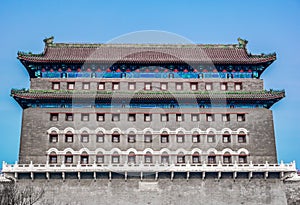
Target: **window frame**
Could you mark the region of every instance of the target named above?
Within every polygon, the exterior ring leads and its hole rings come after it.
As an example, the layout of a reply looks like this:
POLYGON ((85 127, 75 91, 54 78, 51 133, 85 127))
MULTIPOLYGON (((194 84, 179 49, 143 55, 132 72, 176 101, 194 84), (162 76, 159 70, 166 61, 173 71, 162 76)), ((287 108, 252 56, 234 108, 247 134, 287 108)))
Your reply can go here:
POLYGON ((232 134, 224 133, 222 135, 222 142, 225 143, 231 143, 231 135, 232 134), (228 140, 225 140, 226 139, 228 140))
POLYGON ((67 90, 75 90, 75 82, 67 82, 67 90), (71 87, 72 86, 74 87, 71 87))
POLYGON ((210 114, 210 113, 209 114, 206 114, 206 120, 207 122, 214 122, 215 121, 215 115, 214 114, 210 114), (209 119, 211 119, 210 121, 209 119), (212 117, 210 118, 210 117, 212 117))
POLYGON ((242 82, 236 82, 234 83, 234 89, 235 89, 235 91, 242 91, 243 90, 243 87, 242 87, 242 82), (239 88, 237 89, 237 88, 239 88), (239 87, 238 86, 239 86, 239 87))
POLYGON ((144 85, 144 90, 152 90, 152 83, 150 82, 145 82, 144 85), (146 87, 151 86, 148 88, 146 87))
POLYGON ((176 81, 175 86, 176 91, 182 91, 183 89, 183 83, 181 82, 177 82, 176 81), (180 89, 178 89, 178 86, 180 86, 180 89))
POLYGON ((134 82, 129 82, 128 85, 128 90, 136 90, 136 83, 134 82), (131 87, 132 85, 133 87, 134 88, 131 87))
POLYGON ((99 82, 97 86, 97 90, 105 90, 105 82, 99 82), (100 86, 100 85, 104 87, 102 89, 100 86))
POLYGON ((96 136, 96 142, 99 143, 104 143, 105 141, 105 134, 104 133, 100 134, 102 133, 97 133, 96 136), (103 140, 98 140, 101 139, 103 140))
POLYGON ((113 132, 111 136, 112 138, 112 143, 120 143, 120 135, 121 137, 120 133, 116 132, 114 132, 114 134, 113 132))
POLYGON ((128 143, 135 143, 136 141, 136 134, 134 133, 130 133, 130 135, 129 133, 127 137, 128 141, 127 139, 128 143))
POLYGON ((161 82, 160 85, 160 90, 163 91, 167 91, 168 89, 168 83, 166 82, 161 82), (166 88, 163 88, 164 87, 166 88))
POLYGON ((169 114, 161 114, 161 118, 160 116, 161 120, 161 122, 168 122, 169 120, 169 114), (165 116, 165 120, 163 120, 164 118, 165 116))
POLYGON ((105 113, 97 113, 96 116, 96 121, 100 122, 104 122, 105 120, 105 113), (102 120, 100 120, 100 117, 102 117, 102 120))
POLYGON ((73 143, 74 141, 74 134, 70 132, 67 132, 65 135, 65 143, 73 143), (70 139, 72 140, 69 140, 70 139))
POLYGON ((149 133, 145 133, 144 136, 144 142, 147 143, 152 143, 153 137, 153 135, 149 133), (147 140, 148 139, 150 140, 147 140))
POLYGON ((185 141, 185 135, 182 133, 178 134, 176 134, 176 142, 179 143, 184 143, 185 141))
POLYGON ((90 117, 89 114, 90 113, 81 113, 81 121, 86 122, 88 122, 90 117))
POLYGON ((115 113, 113 114, 112 115, 112 120, 111 121, 115 122, 119 122, 120 120, 120 114, 116 113, 115 113), (115 120, 116 119, 118 120, 115 120))
POLYGON ((184 114, 178 113, 180 114, 176 114, 176 122, 183 122, 184 120, 184 114))
POLYGON ((169 143, 169 134, 167 133, 161 133, 160 136, 160 142, 163 143, 169 143))
POLYGON ((223 91, 227 91, 228 89, 228 83, 226 82, 221 82, 220 85, 220 90, 223 91), (224 87, 226 89, 223 89, 223 85, 224 87))
POLYGON ((60 90, 60 82, 52 82, 52 90, 60 90), (58 86, 57 88, 55 87, 58 86))
POLYGON ((112 90, 120 90, 120 82, 112 82, 112 90), (116 86, 117 86, 117 87, 116 88, 116 86))
POLYGON ((89 143, 89 137, 90 137, 88 133, 81 133, 80 139, 81 143, 89 143))
POLYGON ((199 86, 197 82, 190 82, 190 90, 193 91, 197 91, 199 88, 199 86), (194 88, 194 86, 195 86, 195 87, 194 88))
POLYGON ((199 122, 200 121, 200 117, 199 114, 191 114, 191 121, 194 122, 199 122), (196 120, 194 120, 194 117, 196 117, 196 120))
POLYGON ((49 142, 52 143, 58 143, 59 138, 58 133, 54 132, 56 133, 52 132, 49 134, 49 142))
POLYGON ((82 90, 90 90, 90 82, 83 82, 82 85, 82 90), (85 87, 86 86, 88 87, 85 87))
POLYGON ((240 113, 238 114, 237 115, 237 122, 245 122, 246 120, 246 115, 244 113, 240 113))
POLYGON ((74 121, 74 113, 66 113, 65 116, 65 121, 74 121))
POLYGON ((222 122, 229 122, 230 120, 230 114, 226 113, 221 115, 222 119, 222 122))
POLYGON ((208 91, 212 91, 213 89, 213 83, 207 83, 209 82, 205 83, 205 90, 208 91))
POLYGON ((57 164, 58 162, 58 158, 57 154, 50 154, 49 157, 49 164, 57 164), (54 161, 52 160, 55 159, 54 161))
POLYGON ((59 121, 59 113, 50 113, 50 121, 56 122, 59 121), (55 119, 56 117, 56 121, 55 119))
POLYGON ((210 133, 208 134, 207 135, 207 143, 215 143, 216 141, 216 134, 210 133))
POLYGON ((151 122, 152 120, 152 114, 149 114, 145 113, 144 116, 144 122, 151 122), (149 120, 145 120, 147 119, 148 116, 149 118, 149 120))
POLYGON ((135 113, 132 113, 128 114, 128 120, 127 118, 128 122, 135 122, 136 120, 136 114, 135 113))

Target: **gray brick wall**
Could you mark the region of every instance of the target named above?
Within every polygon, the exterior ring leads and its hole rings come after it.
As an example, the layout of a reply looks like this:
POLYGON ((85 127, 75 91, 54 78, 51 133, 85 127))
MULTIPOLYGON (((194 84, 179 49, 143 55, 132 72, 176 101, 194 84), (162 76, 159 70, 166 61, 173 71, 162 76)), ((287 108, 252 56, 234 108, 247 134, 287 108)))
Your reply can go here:
POLYGON ((83 205, 87 203, 91 205, 112 204, 122 204, 126 205, 137 204, 142 205, 146 204, 159 205, 204 204, 211 205, 215 204, 222 205, 235 204, 254 205, 294 205, 299 203, 299 192, 294 191, 299 185, 299 181, 292 184, 285 183, 278 179, 270 179, 266 180, 258 179, 254 179, 250 181, 247 179, 239 179, 235 181, 231 179, 221 179, 220 181, 213 179, 208 179, 204 180, 198 179, 191 179, 188 181, 181 179, 171 181, 168 179, 160 179, 157 181, 141 181, 133 179, 126 182, 122 179, 115 179, 110 182, 104 179, 95 181, 89 180, 67 180, 64 182, 55 179, 48 182, 44 180, 36 180, 32 183, 31 180, 21 180, 17 183, 20 187, 27 186, 33 186, 36 188, 42 188, 46 191, 37 204, 46 204, 57 205, 70 204, 83 205))
MULTIPOLYGON (((126 109, 117 109, 75 108, 71 109, 65 108, 29 108, 24 110, 23 115, 22 129, 19 159, 20 163, 28 163, 32 161, 35 163, 46 163, 46 151, 51 148, 56 148, 61 151, 69 147, 77 151, 83 148, 87 148, 91 151, 95 151, 98 148, 102 148, 108 151, 116 147, 123 151, 132 148, 141 151, 149 147, 156 151, 167 148, 171 151, 175 151, 180 148, 190 151, 195 148, 199 148, 206 152, 210 147, 220 151, 228 147, 234 151, 244 148, 249 151, 248 161, 253 161, 253 163, 265 163, 265 160, 272 164, 277 162, 274 132, 272 112, 271 110, 261 108, 247 109, 224 109, 220 108, 208 109, 126 109), (215 143, 208 143, 205 135, 201 135, 200 143, 192 143, 192 139, 191 134, 186 134, 184 143, 177 143, 175 134, 170 134, 169 139, 169 143, 160 143, 160 134, 153 134, 153 143, 143 143, 143 135, 137 134, 137 143, 128 143, 126 135, 121 135, 121 143, 112 143, 111 139, 111 135, 105 135, 105 143, 96 143, 96 136, 92 134, 88 143, 84 143, 80 142, 80 136, 75 134, 74 143, 65 143, 63 134, 59 136, 59 143, 49 143, 49 136, 47 132, 51 127, 55 127, 62 131, 68 127, 78 130, 85 127, 93 131, 100 127, 110 131, 113 128, 120 128, 123 132, 130 128, 134 128, 140 131, 150 127, 155 131, 167 128, 173 131, 180 127, 188 131, 194 128, 199 128, 203 131, 209 128, 213 128, 220 132, 224 128, 228 128, 234 131, 240 128, 244 128, 249 131, 246 143, 238 143, 236 134, 231 135, 232 139, 230 143, 223 143, 221 134, 217 134, 215 143), (191 122, 190 113, 200 113, 200 122, 191 122), (106 112, 105 122, 96 122, 96 114, 106 112), (111 122, 111 113, 120 113, 121 118, 119 122, 111 122), (176 122, 175 113, 183 113, 185 116, 185 122, 176 122), (169 122, 160 122, 160 113, 169 113, 169 122), (215 113, 215 122, 206 122, 206 113, 215 113), (223 122, 221 119, 221 113, 230 113, 230 122, 223 122), (89 113, 90 117, 90 121, 86 122, 81 122, 81 113, 89 113), (65 121, 65 113, 74 113, 74 121, 71 122, 65 121), (136 122, 128 122, 127 117, 128 113, 136 113, 136 122), (144 122, 143 113, 152 113, 152 122, 144 122), (50 113, 59 113, 59 120, 56 122, 50 121, 50 113), (237 113, 245 113, 246 120, 243 122, 237 122, 237 113)), ((217 161, 222 160, 221 156, 217 156, 217 161)), ((78 156, 74 160, 74 164, 79 160, 78 156)), ((204 156, 201 161, 207 160, 204 156)), ((138 162, 142 159, 138 157, 138 162)), ((106 158, 106 163, 110 160, 106 158)), ((157 157, 154 162, 159 160, 157 157)), ((233 159, 237 160, 237 156, 233 159)), ((60 161, 64 159, 59 158, 60 161)), ((89 160, 92 162, 93 158, 89 160)), ((176 161, 174 157, 173 161, 176 161)))

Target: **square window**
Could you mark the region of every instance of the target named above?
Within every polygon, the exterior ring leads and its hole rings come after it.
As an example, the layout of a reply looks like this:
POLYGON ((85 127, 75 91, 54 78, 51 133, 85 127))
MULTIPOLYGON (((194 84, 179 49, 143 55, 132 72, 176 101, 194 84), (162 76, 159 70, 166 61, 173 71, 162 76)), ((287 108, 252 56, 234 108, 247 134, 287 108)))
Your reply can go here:
POLYGON ((200 157, 198 156, 193 156, 192 158, 192 162, 195 163, 200 163, 200 157))
POLYGON ((169 163, 169 156, 162 156, 161 159, 161 163, 165 164, 169 163))
POLYGON ((69 134, 65 135, 65 142, 68 143, 73 143, 73 134, 69 134))
POLYGON ((177 143, 183 143, 184 141, 184 135, 177 135, 176 139, 177 137, 177 143))
POLYGON ((215 135, 207 135, 207 142, 210 143, 214 143, 215 141, 215 135))
POLYGON ((82 89, 85 90, 89 90, 90 88, 90 83, 86 82, 82 83, 82 89))
POLYGON ((199 114, 191 114, 191 121, 195 122, 198 121, 199 121, 199 114))
POLYGON ((228 88, 227 83, 220 83, 220 90, 224 91, 228 90, 228 88))
POLYGON ((97 113, 96 118, 97 121, 104 122, 105 120, 105 114, 103 113, 97 113))
POLYGON ((208 156, 208 164, 215 164, 216 162, 216 156, 208 156))
POLYGON ((223 143, 230 143, 231 142, 231 138, 230 134, 224 134, 223 137, 223 143))
POLYGON ((246 143, 246 135, 242 134, 239 134, 238 137, 238 143, 246 143))
POLYGON ((50 113, 50 121, 58 121, 58 118, 59 114, 57 113, 50 113))
POLYGON ((52 163, 57 163, 57 156, 49 156, 49 163, 54 164, 52 163))
POLYGON ((231 163, 231 156, 224 156, 223 159, 223 163, 227 164, 231 163))
POLYGON ((128 135, 128 142, 131 143, 135 143, 136 141, 136 135, 132 134, 130 135, 128 135))
POLYGON ((112 85, 112 89, 115 90, 119 90, 120 88, 120 83, 116 82, 113 82, 112 85))
POLYGON ((112 142, 115 143, 119 143, 120 141, 120 135, 118 134, 113 134, 112 137, 112 142))
POLYGON ((214 88, 213 87, 212 83, 205 83, 205 90, 210 91, 214 88))
POLYGON ((87 134, 82 134, 81 137, 81 142, 86 143, 90 142, 89 141, 89 135, 87 134))
POLYGON ((136 114, 128 114, 128 120, 129 122, 133 122, 136 121, 136 114))
POLYGON ((88 164, 88 156, 81 156, 80 159, 80 163, 83 164, 88 164))
POLYGON ((185 157, 183 156, 177 156, 177 163, 184 163, 185 161, 185 157))
POLYGON ((161 83, 160 86, 161 90, 167 90, 168 88, 168 84, 166 83, 161 83))
POLYGON ((195 143, 199 143, 200 141, 200 135, 198 134, 193 134, 192 137, 192 142, 195 143))
POLYGON ((99 155, 97 156, 96 157, 96 162, 99 163, 104 163, 104 156, 103 155, 99 155))
POLYGON ((50 141, 51 143, 55 143, 58 142, 58 134, 50 134, 50 141))
POLYGON ((68 82, 67 85, 67 89, 70 90, 74 90, 75 88, 75 82, 68 82))
POLYGON ((169 117, 168 114, 161 114, 161 120, 162 122, 166 122, 169 121, 169 117))
POLYGON ((98 90, 105 90, 105 83, 104 82, 100 82, 99 84, 98 82, 98 90))
POLYGON ((230 121, 230 114, 222 114, 222 120, 223 122, 227 122, 230 121))
POLYGON ((120 157, 118 156, 112 156, 112 163, 119 163, 119 161, 120 157))
POLYGON ((136 83, 134 83, 130 82, 132 83, 128 83, 128 90, 136 90, 136 83))
POLYGON ((152 120, 152 115, 150 114, 144 114, 144 121, 147 122, 151 122, 152 120))
POLYGON ((144 90, 152 90, 152 83, 145 83, 144 86, 144 90))
POLYGON ((65 159, 65 163, 69 163, 67 164, 72 163, 73 163, 73 156, 66 156, 65 159))
POLYGON ((112 114, 112 121, 120 121, 120 114, 112 114))
POLYGON ((161 143, 168 143, 169 141, 169 135, 161 135, 161 143))
POLYGON ((214 114, 206 114, 206 121, 209 122, 215 121, 214 114))
POLYGON ((242 83, 235 83, 234 86, 235 86, 235 90, 238 90, 236 91, 242 90, 242 83))
POLYGON ((151 143, 152 141, 152 135, 150 134, 145 134, 144 137, 144 142, 147 143, 151 143))
POLYGON ((237 120, 238 122, 245 121, 245 114, 237 114, 237 120))
POLYGON ((85 113, 86 114, 81 114, 81 121, 89 121, 89 114, 85 113))
POLYGON ((102 134, 97 134, 96 137, 96 141, 99 143, 104 143, 104 135, 102 134))
POLYGON ((60 83, 58 82, 52 82, 52 89, 55 90, 60 90, 60 83))
POLYGON ((194 91, 198 90, 198 83, 190 83, 190 88, 193 92, 194 91))
POLYGON ((247 157, 245 156, 239 156, 239 163, 247 163, 247 157))
POLYGON ((181 122, 184 121, 184 115, 182 114, 176 114, 176 120, 177 122, 181 122))
POLYGON ((68 121, 73 121, 73 113, 66 113, 66 117, 65 120, 68 121))
POLYGON ((176 83, 175 86, 176 86, 176 90, 183 90, 183 83, 176 83))
POLYGON ((145 156, 145 163, 152 163, 152 156, 145 156))

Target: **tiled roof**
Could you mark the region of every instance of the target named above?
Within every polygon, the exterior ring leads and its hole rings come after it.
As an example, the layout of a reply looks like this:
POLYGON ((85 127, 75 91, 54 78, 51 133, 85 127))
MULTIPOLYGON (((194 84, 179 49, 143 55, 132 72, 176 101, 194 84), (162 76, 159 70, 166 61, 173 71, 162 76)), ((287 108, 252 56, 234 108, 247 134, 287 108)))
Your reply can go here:
POLYGON ((86 99, 93 99, 97 100, 106 99, 122 99, 141 100, 145 99, 158 100, 175 100, 186 99, 209 100, 225 100, 250 101, 259 100, 257 101, 273 100, 277 101, 286 96, 284 91, 275 91, 241 92, 178 92, 174 93, 164 92, 139 92, 135 93, 117 92, 102 92, 66 91, 40 91, 36 90, 24 91, 12 91, 12 96, 15 98, 25 99, 44 100, 58 100, 63 99, 67 100, 86 99))
POLYGON ((246 45, 236 44, 231 44, 225 45, 221 44, 217 45, 205 44, 186 45, 176 44, 100 44, 76 44, 54 43, 46 43, 45 51, 41 54, 33 54, 18 52, 18 59, 31 62, 75 63, 96 62, 113 63, 117 62, 122 63, 180 63, 184 62, 189 63, 203 63, 226 64, 258 64, 275 61, 276 57, 276 54, 264 55, 252 55, 247 52, 246 45))

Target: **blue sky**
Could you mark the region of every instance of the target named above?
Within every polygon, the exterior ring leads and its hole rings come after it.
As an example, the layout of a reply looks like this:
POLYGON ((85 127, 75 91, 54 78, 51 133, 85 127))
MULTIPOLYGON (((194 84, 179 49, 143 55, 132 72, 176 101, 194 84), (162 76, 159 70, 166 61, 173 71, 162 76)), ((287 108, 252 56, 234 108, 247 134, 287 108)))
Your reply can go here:
POLYGON ((300 120, 300 84, 299 80, 300 74, 297 70, 300 66, 300 40, 300 1, 292 0, 270 0, 234 1, 230 0, 202 1, 191 0, 183 1, 174 0, 170 1, 161 1, 157 0, 145 1, 136 0, 126 1, 92 1, 67 0, 63 1, 5 0, 0 2, 0 60, 1 64, 0 87, 0 161, 6 161, 12 163, 17 160, 18 154, 22 110, 10 96, 10 88, 28 88, 29 84, 28 73, 16 58, 18 50, 39 53, 45 48, 42 40, 46 37, 55 35, 55 42, 106 42, 120 35, 131 32, 143 30, 160 30, 175 33, 183 36, 196 43, 236 43, 239 36, 248 40, 248 50, 252 53, 266 53, 277 52, 278 59, 263 73, 262 77, 265 81, 265 88, 286 89, 286 98, 272 107, 274 118, 278 155, 278 159, 287 162, 294 160, 300 165, 300 135, 298 128, 300 120))

